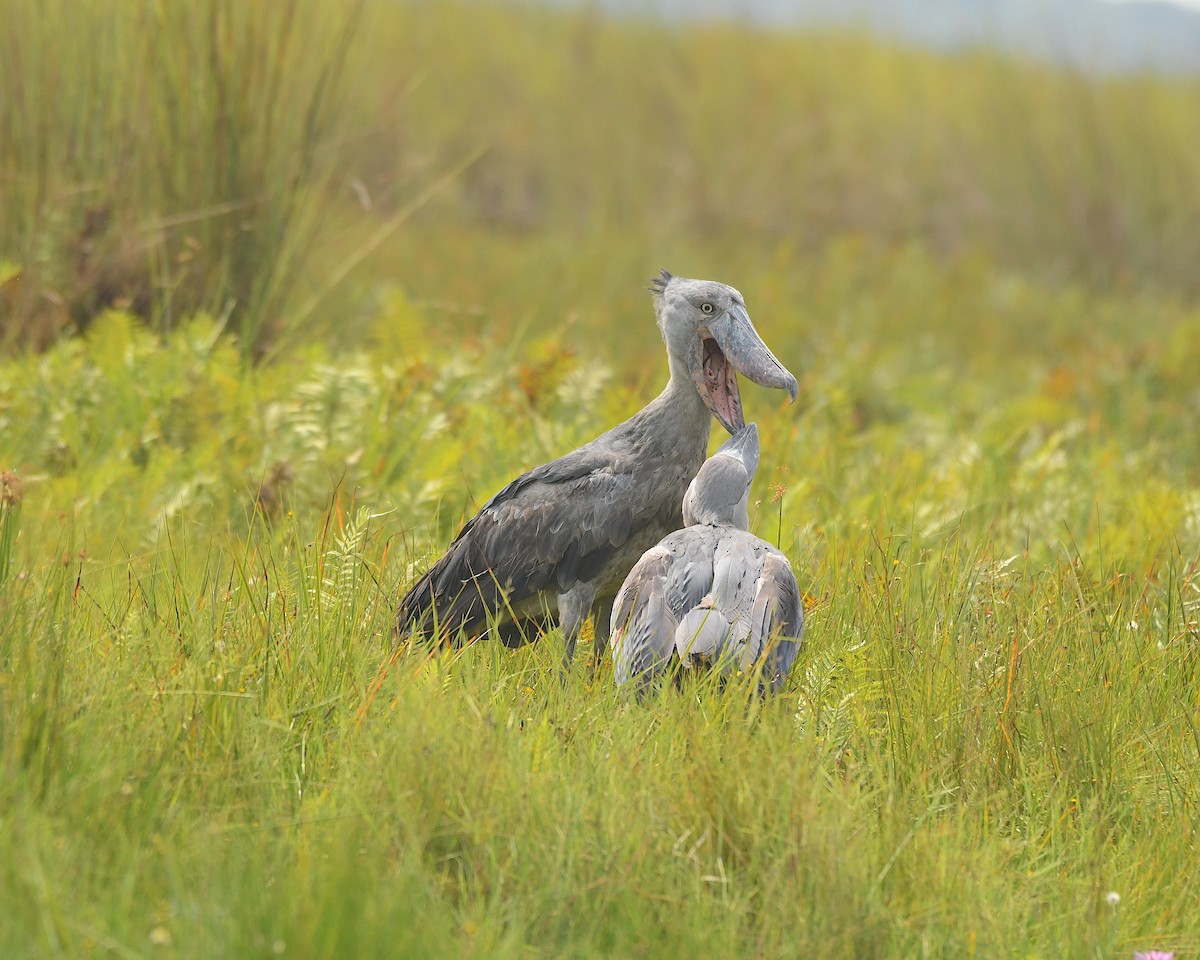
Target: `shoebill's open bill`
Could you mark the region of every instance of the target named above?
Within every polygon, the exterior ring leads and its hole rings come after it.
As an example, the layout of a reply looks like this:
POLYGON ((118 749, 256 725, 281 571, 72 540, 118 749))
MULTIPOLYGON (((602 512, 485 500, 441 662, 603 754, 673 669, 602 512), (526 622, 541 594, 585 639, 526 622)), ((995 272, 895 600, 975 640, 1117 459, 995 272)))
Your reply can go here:
POLYGON ((759 447, 756 425, 752 423, 729 439, 701 468, 682 502, 685 527, 667 536, 643 555, 623 582, 612 611, 614 674, 618 687, 633 680, 640 690, 677 660, 686 669, 703 662, 725 673, 737 671, 750 674, 761 666, 760 689, 778 691, 798 653, 803 629, 802 599, 790 564, 778 549, 748 532, 749 489, 758 463, 759 447))
POLYGON ((574 451, 519 476, 491 498, 461 530, 442 557, 413 585, 398 606, 396 636, 416 633, 452 641, 482 636, 494 624, 500 640, 512 646, 533 638, 557 616, 565 639, 568 666, 582 625, 592 610, 597 610, 595 656, 599 660, 606 644, 612 599, 631 565, 666 533, 678 527, 681 499, 705 458, 712 416, 732 434, 745 425, 736 373, 764 386, 785 389, 794 402, 798 393, 797 381, 764 344, 751 322, 743 297, 737 290, 720 282, 679 278, 664 271, 651 284, 657 319, 667 350, 670 379, 661 394, 631 418, 574 451))

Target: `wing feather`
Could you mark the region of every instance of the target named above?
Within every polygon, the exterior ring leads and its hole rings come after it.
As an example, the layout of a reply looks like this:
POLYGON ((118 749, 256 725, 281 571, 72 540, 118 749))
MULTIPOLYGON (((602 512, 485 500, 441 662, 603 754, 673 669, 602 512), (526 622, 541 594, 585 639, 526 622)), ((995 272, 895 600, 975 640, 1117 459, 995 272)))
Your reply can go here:
POLYGON ((646 552, 630 572, 617 595, 612 614, 612 644, 615 678, 618 685, 622 685, 634 677, 648 678, 658 674, 668 663, 673 652, 677 621, 667 601, 667 575, 672 559, 671 551, 660 545, 646 552))
POLYGON ((756 584, 752 619, 757 633, 763 638, 767 648, 764 659, 763 678, 773 692, 781 688, 798 654, 802 639, 804 619, 802 598, 792 569, 785 556, 772 548, 764 558, 761 573, 756 584))
POLYGON ((714 561, 713 602, 732 626, 731 642, 740 664, 744 670, 757 658, 760 648, 752 631, 750 619, 753 598, 752 585, 757 577, 760 565, 758 545, 763 542, 742 530, 730 530, 721 538, 714 561))
POLYGON ((713 553, 718 534, 713 528, 695 526, 674 532, 661 541, 661 545, 670 551, 674 559, 667 573, 667 596, 670 607, 677 619, 701 603, 713 588, 713 553))
POLYGON ((439 634, 480 627, 490 613, 519 604, 545 590, 564 592, 576 583, 591 581, 603 571, 617 550, 636 537, 650 545, 672 523, 681 495, 665 482, 621 444, 610 440, 607 445, 593 442, 561 458, 527 472, 499 491, 465 524, 443 556, 417 581, 400 603, 397 614, 397 631, 424 628, 436 617, 439 634))

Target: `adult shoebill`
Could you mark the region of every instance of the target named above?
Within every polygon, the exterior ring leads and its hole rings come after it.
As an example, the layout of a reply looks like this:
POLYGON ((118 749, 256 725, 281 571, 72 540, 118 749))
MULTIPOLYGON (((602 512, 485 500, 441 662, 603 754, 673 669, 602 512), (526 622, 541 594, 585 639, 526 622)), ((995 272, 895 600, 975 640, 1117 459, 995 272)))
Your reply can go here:
POLYGON ((639 689, 665 671, 677 657, 685 669, 701 661, 727 673, 736 669, 748 673, 761 663, 760 685, 777 692, 796 657, 803 632, 803 606, 794 574, 785 556, 778 549, 748 532, 749 489, 760 458, 756 424, 751 423, 733 436, 702 466, 683 499, 684 528, 669 535, 644 554, 623 582, 612 611, 614 674, 618 686, 634 679, 639 689))
POLYGON ((663 392, 636 415, 571 453, 524 473, 498 492, 466 523, 442 557, 413 585, 398 607, 396 635, 414 632, 450 639, 483 635, 494 623, 501 641, 513 646, 531 638, 530 626, 546 627, 550 616, 557 614, 566 642, 566 663, 570 663, 581 626, 594 607, 597 611, 595 657, 603 655, 612 600, 626 572, 648 547, 678 525, 680 499, 705 458, 712 415, 731 433, 745 426, 735 370, 761 385, 786 389, 794 402, 798 383, 759 338, 739 291, 719 282, 678 278, 664 271, 651 285, 658 323, 667 349, 670 378, 663 392))

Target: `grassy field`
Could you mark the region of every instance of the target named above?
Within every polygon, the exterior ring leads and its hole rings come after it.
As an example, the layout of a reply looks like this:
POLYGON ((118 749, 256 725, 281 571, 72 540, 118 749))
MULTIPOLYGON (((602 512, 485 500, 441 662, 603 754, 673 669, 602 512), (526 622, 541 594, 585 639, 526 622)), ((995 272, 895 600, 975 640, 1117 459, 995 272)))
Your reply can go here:
POLYGON ((1071 76, 978 53, 945 59, 854 37, 761 37, 724 26, 685 31, 488 6, 197 3, 191 6, 16 1, 0 51, 0 363, 0 948, 3 957, 668 956, 1118 958, 1154 948, 1200 957, 1200 443, 1200 321, 1194 239, 1200 229, 1200 82, 1071 76), (394 601, 483 500, 518 471, 570 449, 638 409, 666 378, 644 279, 661 266, 738 285, 765 340, 802 381, 795 408, 749 384, 742 395, 764 441, 751 525, 790 556, 809 604, 805 646, 785 693, 765 703, 704 684, 633 706, 614 691, 609 666, 559 679, 559 635, 517 652, 481 643, 460 652, 388 651, 394 601), (111 82, 96 110, 96 75, 111 82))

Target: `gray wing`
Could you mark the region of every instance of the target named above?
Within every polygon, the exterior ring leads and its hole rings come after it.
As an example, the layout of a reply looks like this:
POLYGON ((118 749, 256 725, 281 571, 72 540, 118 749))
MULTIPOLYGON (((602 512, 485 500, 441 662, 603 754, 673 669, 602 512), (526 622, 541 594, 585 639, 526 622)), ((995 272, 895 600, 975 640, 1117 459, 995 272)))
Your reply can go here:
POLYGON ((713 557, 719 533, 712 527, 698 526, 675 531, 660 542, 660 546, 671 552, 672 560, 667 573, 666 596, 670 608, 677 619, 700 604, 713 588, 713 557))
POLYGON ((740 621, 744 624, 748 624, 753 595, 752 587, 761 569, 762 541, 745 531, 729 530, 721 539, 714 556, 714 580, 712 590, 714 601, 730 621, 740 621))
POLYGON ((759 575, 763 550, 768 545, 745 531, 725 527, 715 547, 713 559, 713 584, 711 590, 711 603, 729 626, 727 636, 719 649, 714 651, 713 659, 723 671, 738 669, 749 670, 760 655, 762 648, 761 638, 753 628, 752 615, 755 583, 759 575))
POLYGON ((726 647, 719 651, 722 670, 738 668, 748 672, 759 662, 762 666, 762 682, 773 691, 780 689, 797 654, 803 625, 803 607, 794 575, 784 555, 768 543, 743 530, 725 530, 715 551, 712 603, 730 625, 726 647))
POLYGON ((662 524, 660 514, 679 509, 658 493, 656 479, 644 469, 635 475, 636 462, 619 444, 594 442, 522 475, 493 496, 462 529, 445 553, 402 599, 397 612, 397 631, 422 627, 435 617, 441 634, 485 624, 487 616, 546 590, 561 592, 598 575, 615 552, 640 530, 662 524))
POLYGON ((668 578, 667 593, 668 603, 678 622, 674 638, 674 646, 684 666, 690 666, 693 658, 712 659, 720 655, 729 634, 729 624, 720 611, 714 608, 714 557, 720 537, 719 531, 711 526, 697 525, 679 531, 664 539, 663 544, 670 546, 674 555, 668 578))
POLYGON ((670 660, 677 621, 667 602, 669 574, 673 556, 671 550, 661 543, 646 552, 629 573, 617 595, 612 612, 612 650, 615 680, 619 687, 633 678, 648 679, 660 673, 670 660))
POLYGON ((763 681, 773 693, 782 688, 788 673, 798 654, 802 639, 804 615, 802 598, 793 571, 785 556, 772 547, 766 554, 756 584, 751 618, 754 631, 765 640, 766 649, 764 657, 763 681))
POLYGON ((653 676, 665 669, 675 650, 681 620, 706 597, 712 586, 712 553, 715 534, 711 528, 693 528, 675 531, 646 552, 626 577, 614 604, 611 622, 615 676, 619 686, 635 676, 653 676))

